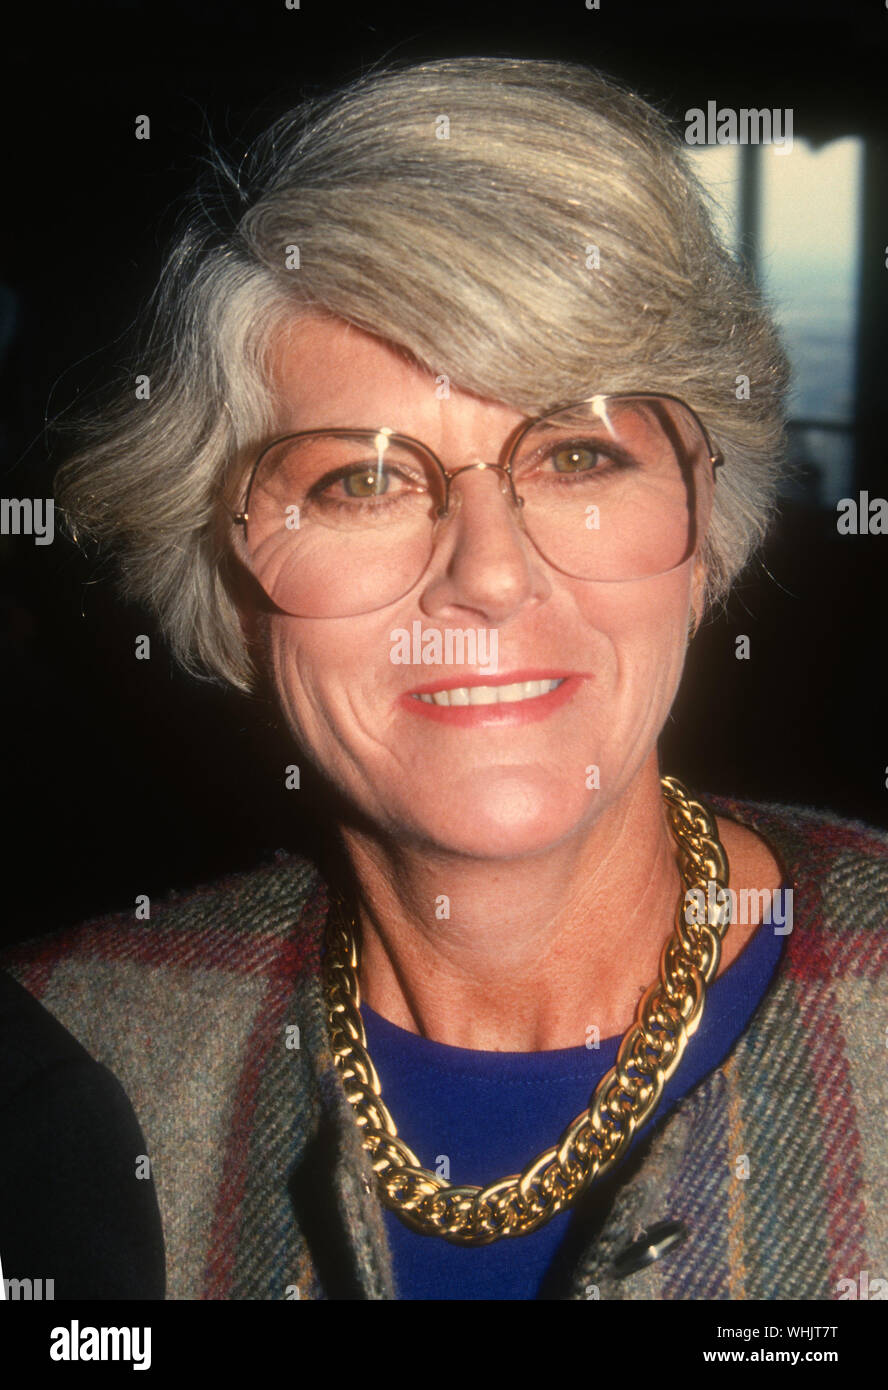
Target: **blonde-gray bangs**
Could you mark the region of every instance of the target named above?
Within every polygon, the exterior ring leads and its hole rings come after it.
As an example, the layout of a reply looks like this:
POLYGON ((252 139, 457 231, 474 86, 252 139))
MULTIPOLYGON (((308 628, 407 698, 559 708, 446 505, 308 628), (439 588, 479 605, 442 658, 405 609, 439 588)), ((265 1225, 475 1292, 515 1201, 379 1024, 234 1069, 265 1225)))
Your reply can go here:
POLYGON ((222 499, 276 424, 269 354, 282 330, 305 313, 330 313, 393 343, 438 379, 532 415, 598 392, 653 390, 680 396, 697 412, 727 465, 719 470, 712 521, 703 548, 707 606, 720 602, 767 532, 783 458, 783 410, 789 367, 767 308, 715 234, 710 206, 677 137, 654 108, 609 79, 576 64, 467 57, 370 73, 336 93, 306 102, 270 128, 235 172, 219 159, 213 172, 236 210, 223 219, 206 186, 199 191, 150 308, 150 331, 135 370, 150 375, 150 398, 121 395, 113 410, 87 423, 80 449, 57 473, 56 497, 78 537, 94 539, 116 562, 123 592, 151 610, 183 668, 251 691, 257 676, 229 583, 230 525, 222 499))

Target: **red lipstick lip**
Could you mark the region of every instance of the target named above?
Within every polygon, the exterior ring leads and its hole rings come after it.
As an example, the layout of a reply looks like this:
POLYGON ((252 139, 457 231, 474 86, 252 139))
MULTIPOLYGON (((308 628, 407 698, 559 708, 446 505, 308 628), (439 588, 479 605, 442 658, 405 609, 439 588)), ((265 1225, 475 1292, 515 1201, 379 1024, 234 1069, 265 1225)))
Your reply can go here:
MULTIPOLYGON (((545 675, 509 676, 504 683, 512 683, 519 679, 559 679, 562 683, 546 694, 522 701, 481 705, 443 706, 419 700, 411 693, 401 694, 396 703, 411 713, 440 724, 447 724, 458 728, 511 727, 533 723, 547 718, 575 695, 585 677, 575 674, 561 676, 545 675)), ((452 682, 449 686, 433 685, 431 690, 457 687, 461 682, 452 682)))
POLYGON ((489 687, 539 680, 565 680, 580 673, 547 669, 521 669, 509 673, 486 676, 473 673, 462 676, 428 683, 414 688, 406 693, 410 695, 429 694, 451 689, 476 687, 480 686, 489 687))

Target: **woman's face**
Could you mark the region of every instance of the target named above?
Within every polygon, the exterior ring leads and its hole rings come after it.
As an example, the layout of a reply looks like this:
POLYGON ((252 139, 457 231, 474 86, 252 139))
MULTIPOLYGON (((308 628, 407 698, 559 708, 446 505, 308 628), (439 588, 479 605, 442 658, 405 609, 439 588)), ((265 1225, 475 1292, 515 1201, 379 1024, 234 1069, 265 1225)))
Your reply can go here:
MULTIPOLYGON (((587 826, 624 791, 655 750, 656 741, 673 701, 683 666, 689 608, 699 597, 701 573, 693 559, 663 576, 627 583, 597 583, 571 578, 550 566, 525 536, 498 472, 472 469, 453 482, 463 499, 441 529, 429 567, 410 592, 385 608, 358 616, 308 619, 275 613, 267 619, 268 658, 283 712, 296 738, 339 789, 397 843, 489 859, 544 851, 587 826), (417 622, 423 635, 449 631, 474 629, 496 635, 496 676, 468 664, 412 665, 392 661, 395 629, 412 633, 417 622), (415 691, 561 680, 553 692, 504 703, 443 707, 415 698, 415 691)), ((451 471, 477 461, 502 462, 504 446, 525 417, 510 407, 452 390, 440 400, 434 377, 409 364, 385 343, 336 319, 305 318, 279 343, 275 372, 284 406, 279 433, 338 426, 387 427, 425 442, 451 471)))

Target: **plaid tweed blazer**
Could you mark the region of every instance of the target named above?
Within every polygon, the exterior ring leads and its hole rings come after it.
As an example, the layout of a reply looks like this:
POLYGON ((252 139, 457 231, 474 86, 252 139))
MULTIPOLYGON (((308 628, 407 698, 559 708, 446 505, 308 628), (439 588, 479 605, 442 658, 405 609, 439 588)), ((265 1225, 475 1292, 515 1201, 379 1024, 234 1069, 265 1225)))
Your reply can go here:
MULTIPOLYGON (((0 963, 121 1081, 138 1117, 151 1157, 166 1245, 168 1299, 395 1299, 390 1253, 371 1169, 328 1047, 321 981, 321 951, 327 887, 311 862, 280 851, 272 862, 153 905, 150 922, 117 913, 6 951, 0 963)), ((579 1254, 559 1296, 565 1299, 829 1300, 849 1295, 841 1280, 888 1278, 888 1065, 888 834, 811 809, 704 796, 713 809, 759 831, 771 844, 794 889, 794 924, 776 977, 750 1024, 724 1063, 693 1089, 622 1165, 595 1187, 595 1222, 578 1209, 579 1254), (647 1267, 618 1279, 614 1260, 652 1224, 682 1220, 689 1236, 647 1267)))

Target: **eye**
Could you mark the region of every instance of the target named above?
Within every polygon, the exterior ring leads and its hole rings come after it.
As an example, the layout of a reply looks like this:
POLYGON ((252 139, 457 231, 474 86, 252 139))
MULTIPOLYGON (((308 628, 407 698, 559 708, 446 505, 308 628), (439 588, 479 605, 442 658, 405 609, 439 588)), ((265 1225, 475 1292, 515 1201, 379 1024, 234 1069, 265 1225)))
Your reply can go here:
POLYGON ((306 496, 321 503, 345 503, 349 501, 396 500, 423 490, 423 479, 417 476, 415 468, 408 471, 410 464, 393 461, 380 468, 376 462, 354 462, 324 473, 306 489, 306 496))
POLYGON ((564 473, 573 473, 590 470, 595 467, 601 456, 598 450, 588 445, 574 444, 567 444, 552 452, 550 456, 557 472, 564 473))
POLYGON ((356 498, 364 498, 382 495, 389 491, 390 479, 389 471, 373 468, 347 473, 340 480, 347 495, 356 498))

